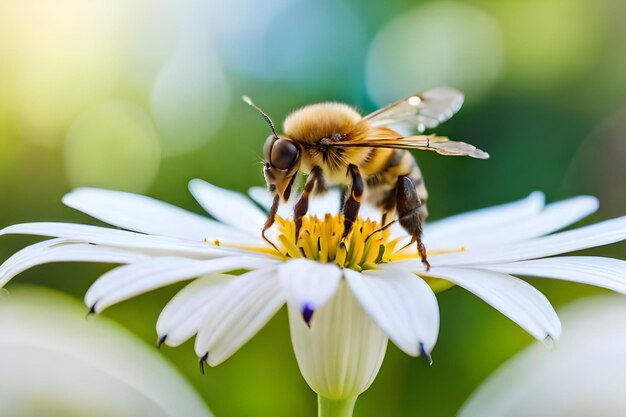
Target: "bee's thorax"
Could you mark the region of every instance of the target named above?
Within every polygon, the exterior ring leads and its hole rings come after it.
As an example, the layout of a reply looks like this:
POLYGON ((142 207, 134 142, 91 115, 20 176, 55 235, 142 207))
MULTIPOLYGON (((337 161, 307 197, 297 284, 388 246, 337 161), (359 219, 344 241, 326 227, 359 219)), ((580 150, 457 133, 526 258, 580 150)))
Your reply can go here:
MULTIPOLYGON (((330 102, 310 105, 297 110, 290 114, 284 122, 284 134, 302 147, 302 158, 300 170, 307 174, 315 167, 320 167, 329 185, 348 185, 352 182, 347 170, 349 165, 357 165, 366 183, 366 199, 375 206, 390 210, 395 206, 395 187, 398 176, 408 176, 414 181, 420 199, 425 203, 427 194, 420 171, 411 153, 406 150, 355 146, 333 146, 338 142, 360 143, 367 138, 376 137, 380 138, 401 136, 396 132, 388 127, 375 127, 352 107, 341 103, 330 102)), ((422 210, 426 215, 426 209, 424 205, 422 210)))

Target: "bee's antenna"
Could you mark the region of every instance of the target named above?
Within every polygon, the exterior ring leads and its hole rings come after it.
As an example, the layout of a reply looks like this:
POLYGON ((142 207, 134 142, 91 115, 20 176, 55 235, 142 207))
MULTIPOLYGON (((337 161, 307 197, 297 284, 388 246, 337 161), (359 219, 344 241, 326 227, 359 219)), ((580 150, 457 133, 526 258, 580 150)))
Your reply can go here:
POLYGON ((274 137, 278 138, 277 132, 276 132, 274 124, 271 118, 262 110, 255 104, 252 101, 249 97, 244 95, 245 96, 242 96, 243 101, 249 105, 257 110, 270 126, 271 129, 273 133, 274 137))

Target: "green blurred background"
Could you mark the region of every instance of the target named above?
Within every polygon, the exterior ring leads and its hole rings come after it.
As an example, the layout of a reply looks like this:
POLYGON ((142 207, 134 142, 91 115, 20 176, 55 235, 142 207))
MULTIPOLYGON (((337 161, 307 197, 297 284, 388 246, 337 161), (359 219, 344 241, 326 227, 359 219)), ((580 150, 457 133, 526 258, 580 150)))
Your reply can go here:
MULTIPOLYGON (((466 93, 466 103, 460 113, 436 132, 473 143, 492 154, 488 162, 416 153, 430 189, 429 208, 433 219, 474 208, 522 198, 534 190, 544 190, 550 201, 582 193, 599 196, 603 205, 593 221, 626 213, 626 98, 626 4, 621 0, 528 0, 444 2, 399 0, 384 2, 280 0, 133 0, 2 0, 0 8, 0 227, 24 221, 94 221, 61 205, 60 197, 74 187, 88 185, 140 192, 200 212, 185 188, 189 179, 199 177, 222 186, 243 191, 263 183, 259 161, 267 127, 239 98, 247 93, 277 121, 299 106, 322 100, 343 100, 366 112, 413 92, 437 85, 456 86, 466 93)), ((476 386, 501 363, 532 341, 530 336, 481 301, 455 287, 439 296, 442 328, 432 368, 390 346, 379 377, 357 404, 358 416, 452 416, 476 386)), ((258 336, 224 364, 200 376, 192 343, 161 352, 188 377, 218 416, 315 416, 315 397, 299 374, 291 347, 284 310, 258 336)), ((18 277, 7 289, 27 283, 53 287, 79 297, 107 266, 73 264, 39 267, 18 277)), ((159 290, 113 307, 105 313, 153 344, 155 322, 160 310, 181 285, 159 290)), ((582 285, 532 280, 556 305, 600 291, 582 285)), ((3 237, 0 243, 0 260, 33 240, 25 237, 3 237)), ((587 252, 626 258, 624 244, 587 252)))

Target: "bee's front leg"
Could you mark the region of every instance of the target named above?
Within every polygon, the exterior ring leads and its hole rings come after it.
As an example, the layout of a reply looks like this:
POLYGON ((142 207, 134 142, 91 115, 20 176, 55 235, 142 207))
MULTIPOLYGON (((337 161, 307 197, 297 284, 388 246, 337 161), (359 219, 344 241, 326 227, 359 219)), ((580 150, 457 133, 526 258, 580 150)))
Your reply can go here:
POLYGON ((399 176, 396 186, 396 207, 398 215, 398 221, 402 226, 412 237, 410 244, 416 242, 418 251, 422 261, 427 270, 431 268, 427 258, 426 249, 422 241, 422 220, 420 214, 420 208, 422 203, 417 193, 415 183, 407 176, 399 176))
POLYGON ((350 163, 348 170, 352 178, 351 192, 347 199, 346 199, 343 207, 344 221, 344 230, 342 239, 346 238, 350 232, 357 218, 359 211, 364 189, 364 185, 363 180, 357 166, 350 163))
POLYGON ((278 208, 279 202, 279 196, 278 194, 274 196, 273 202, 268 214, 268 218, 267 218, 261 233, 262 237, 266 242, 272 246, 278 251, 278 249, 273 242, 268 239, 265 234, 268 229, 274 224, 278 208))
POLYGON ((294 211, 295 233, 295 240, 296 244, 298 241, 300 230, 302 226, 302 219, 308 210, 309 204, 309 197, 311 193, 315 188, 317 183, 319 190, 323 181, 322 170, 318 167, 314 167, 311 171, 309 175, 302 194, 295 206, 294 211))

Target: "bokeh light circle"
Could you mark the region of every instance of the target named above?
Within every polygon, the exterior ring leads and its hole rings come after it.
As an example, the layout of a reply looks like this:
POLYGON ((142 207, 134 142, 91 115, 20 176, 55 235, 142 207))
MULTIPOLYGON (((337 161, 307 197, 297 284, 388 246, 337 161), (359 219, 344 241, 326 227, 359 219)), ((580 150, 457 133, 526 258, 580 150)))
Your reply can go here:
POLYGON ((504 43, 507 51, 506 60, 506 75, 511 84, 521 90, 533 92, 539 91, 545 93, 545 90, 565 85, 579 79, 597 63, 599 55, 602 51, 603 38, 606 24, 602 9, 598 3, 585 0, 526 0, 517 2, 493 2, 497 9, 495 13, 502 22, 504 43))
POLYGON ((339 2, 330 2, 326 3, 305 1, 298 1, 291 4, 277 13, 264 37, 265 68, 269 77, 281 80, 290 79, 294 81, 342 77, 348 72, 353 78, 361 72, 362 51, 366 46, 364 27, 353 11, 346 5, 339 2))
POLYGON ((198 12, 204 20, 203 24, 210 27, 220 55, 229 69, 248 76, 257 76, 270 75, 267 66, 267 58, 264 47, 264 35, 271 29, 270 25, 276 14, 294 0, 230 0, 227 7, 225 3, 213 3, 210 8, 198 12))
POLYGON ((417 7, 393 20, 380 30, 370 45, 366 66, 366 80, 369 94, 377 104, 383 105, 406 96, 414 92, 437 86, 449 85, 460 89, 469 96, 476 97, 486 92, 498 79, 501 73, 503 58, 503 49, 499 24, 489 15, 476 7, 454 2, 438 2, 417 7))
POLYGON ((64 159, 67 178, 70 184, 75 187, 84 186, 92 186, 138 192, 145 191, 157 174, 160 162, 160 146, 158 133, 153 122, 145 110, 133 103, 125 101, 106 101, 80 115, 69 130, 64 147, 64 159))
POLYGON ((623 136, 626 129, 626 107, 622 107, 608 116, 592 130, 580 146, 570 166, 565 182, 565 187, 568 193, 587 193, 597 196, 602 203, 600 210, 601 216, 622 216, 626 208, 626 192, 624 192, 624 178, 626 178, 626 141, 623 136))
POLYGON ((13 84, 16 116, 19 121, 21 136, 32 143, 53 148, 61 145, 67 129, 75 117, 88 107, 110 96, 119 80, 123 65, 119 45, 124 37, 117 28, 128 7, 124 2, 117 1, 105 2, 100 1, 90 2, 75 0, 53 1, 49 0, 41 1, 26 0, 13 7, 11 18, 17 21, 14 33, 0 33, 15 42, 15 55, 6 57, 14 64, 15 78, 13 84))
POLYGON ((209 140, 220 128, 228 110, 229 100, 228 82, 215 56, 205 50, 194 54, 187 52, 171 60, 159 73, 151 92, 151 109, 162 138, 162 148, 164 155, 174 155, 188 152, 201 146, 209 140))
POLYGON ((362 67, 363 51, 366 46, 366 34, 364 25, 352 8, 342 2, 314 2, 302 0, 234 0, 234 7, 224 11, 224 15, 218 15, 220 22, 215 23, 214 29, 220 54, 224 57, 225 64, 238 73, 251 77, 297 83, 317 81, 325 84, 340 79, 345 82, 361 75, 362 67))

